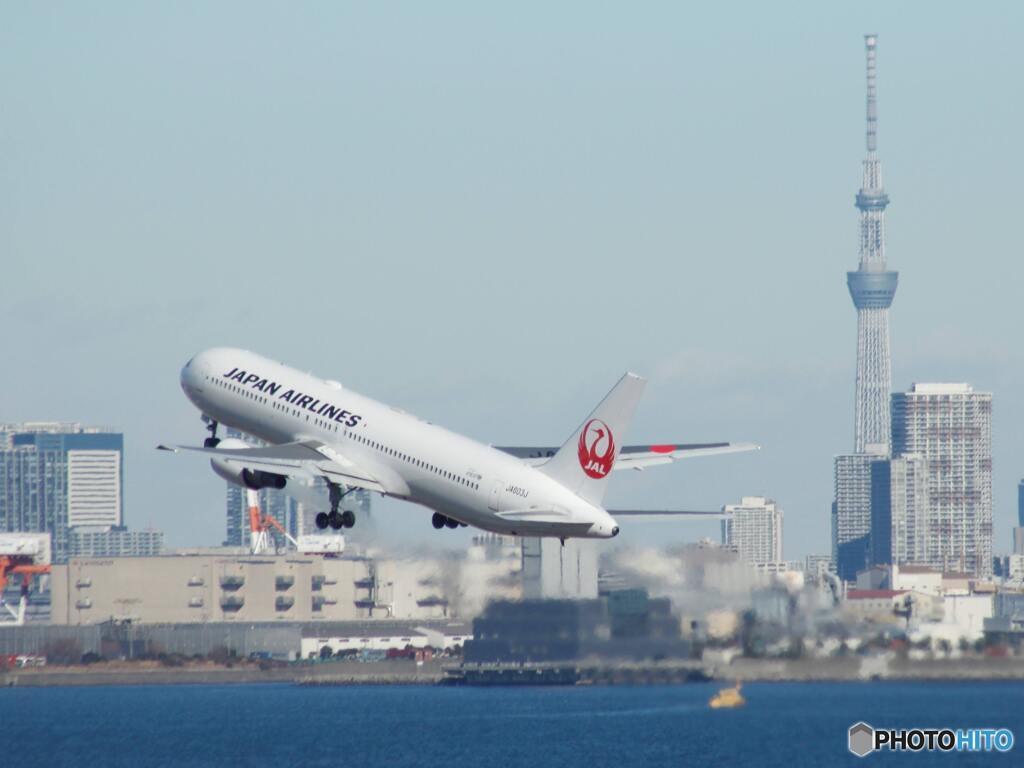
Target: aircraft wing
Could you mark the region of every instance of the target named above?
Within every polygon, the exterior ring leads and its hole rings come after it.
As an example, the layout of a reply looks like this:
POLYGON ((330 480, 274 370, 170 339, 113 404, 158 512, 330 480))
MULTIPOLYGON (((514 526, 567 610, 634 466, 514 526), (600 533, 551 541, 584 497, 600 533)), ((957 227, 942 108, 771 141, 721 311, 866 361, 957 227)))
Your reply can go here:
MULTIPOLYGON (((627 445, 622 448, 612 470, 633 469, 641 470, 647 467, 668 464, 680 459, 702 456, 759 450, 760 446, 750 443, 713 442, 715 443, 678 443, 651 445, 627 445)), ((558 451, 558 447, 500 446, 494 446, 499 450, 522 459, 526 463, 532 466, 540 466, 558 451)))
POLYGON ((307 440, 262 447, 229 449, 176 445, 169 446, 161 445, 157 449, 173 452, 184 451, 199 452, 241 467, 284 475, 308 477, 322 477, 337 484, 383 493, 389 492, 378 480, 326 444, 313 440, 307 440))

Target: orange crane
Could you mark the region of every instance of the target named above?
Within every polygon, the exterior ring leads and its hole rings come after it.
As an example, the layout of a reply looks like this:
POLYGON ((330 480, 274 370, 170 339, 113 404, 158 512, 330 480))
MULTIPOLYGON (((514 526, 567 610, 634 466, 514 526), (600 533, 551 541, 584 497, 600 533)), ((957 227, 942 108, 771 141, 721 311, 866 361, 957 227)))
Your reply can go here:
POLYGON ((12 533, 0 533, 0 609, 0 620, 7 620, 8 613, 16 626, 24 623, 29 591, 34 577, 50 573, 51 549, 50 534, 37 532, 12 533), (21 593, 17 611, 3 601, 3 594, 8 582, 14 577, 21 577, 21 593))
POLYGON ((275 528, 298 549, 298 543, 283 527, 275 518, 268 514, 261 514, 258 491, 246 489, 246 497, 249 516, 251 537, 250 542, 250 549, 252 554, 264 554, 270 550, 270 531, 271 525, 275 528))

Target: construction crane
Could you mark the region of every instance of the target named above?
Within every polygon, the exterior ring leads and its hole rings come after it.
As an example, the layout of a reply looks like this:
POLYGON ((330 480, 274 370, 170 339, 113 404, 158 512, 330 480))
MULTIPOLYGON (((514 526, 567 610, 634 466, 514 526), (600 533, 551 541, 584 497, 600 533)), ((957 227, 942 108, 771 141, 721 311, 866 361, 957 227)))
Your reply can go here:
POLYGON ((24 624, 29 592, 34 577, 50 573, 51 552, 50 545, 50 533, 5 533, 0 535, 0 625, 5 624, 19 626, 24 624), (14 577, 21 577, 20 597, 16 608, 7 603, 3 596, 8 583, 14 577))
POLYGON ((250 525, 250 550, 253 555, 265 554, 271 550, 270 527, 275 528, 294 546, 299 550, 299 544, 284 528, 275 518, 268 514, 262 515, 259 504, 259 492, 251 489, 246 489, 246 500, 248 509, 250 525))

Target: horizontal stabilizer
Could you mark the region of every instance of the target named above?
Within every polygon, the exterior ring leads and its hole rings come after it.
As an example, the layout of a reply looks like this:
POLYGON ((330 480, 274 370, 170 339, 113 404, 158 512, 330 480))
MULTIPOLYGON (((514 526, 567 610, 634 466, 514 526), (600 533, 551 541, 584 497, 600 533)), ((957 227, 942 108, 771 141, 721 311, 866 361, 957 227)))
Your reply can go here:
POLYGON ((721 510, 709 511, 687 510, 626 510, 608 509, 607 512, 613 517, 643 517, 660 518, 676 516, 689 517, 720 517, 724 514, 721 510))
MULTIPOLYGON (((612 470, 638 469, 672 463, 677 460, 704 456, 760 450, 760 445, 747 442, 709 442, 707 443, 673 443, 650 445, 627 445, 622 448, 612 470)), ((554 447, 534 446, 496 446, 497 449, 522 459, 528 465, 539 466, 546 462, 558 450, 554 447)))

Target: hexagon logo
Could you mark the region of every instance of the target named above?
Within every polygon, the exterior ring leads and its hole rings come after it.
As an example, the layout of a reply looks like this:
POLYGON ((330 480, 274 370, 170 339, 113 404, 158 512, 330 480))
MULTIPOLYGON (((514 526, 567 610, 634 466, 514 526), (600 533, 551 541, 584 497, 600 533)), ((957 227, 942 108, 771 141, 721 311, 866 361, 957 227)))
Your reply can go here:
POLYGON ((874 749, 874 729, 869 725, 863 722, 859 722, 850 727, 848 734, 848 745, 849 751, 859 757, 864 757, 871 753, 874 749))

